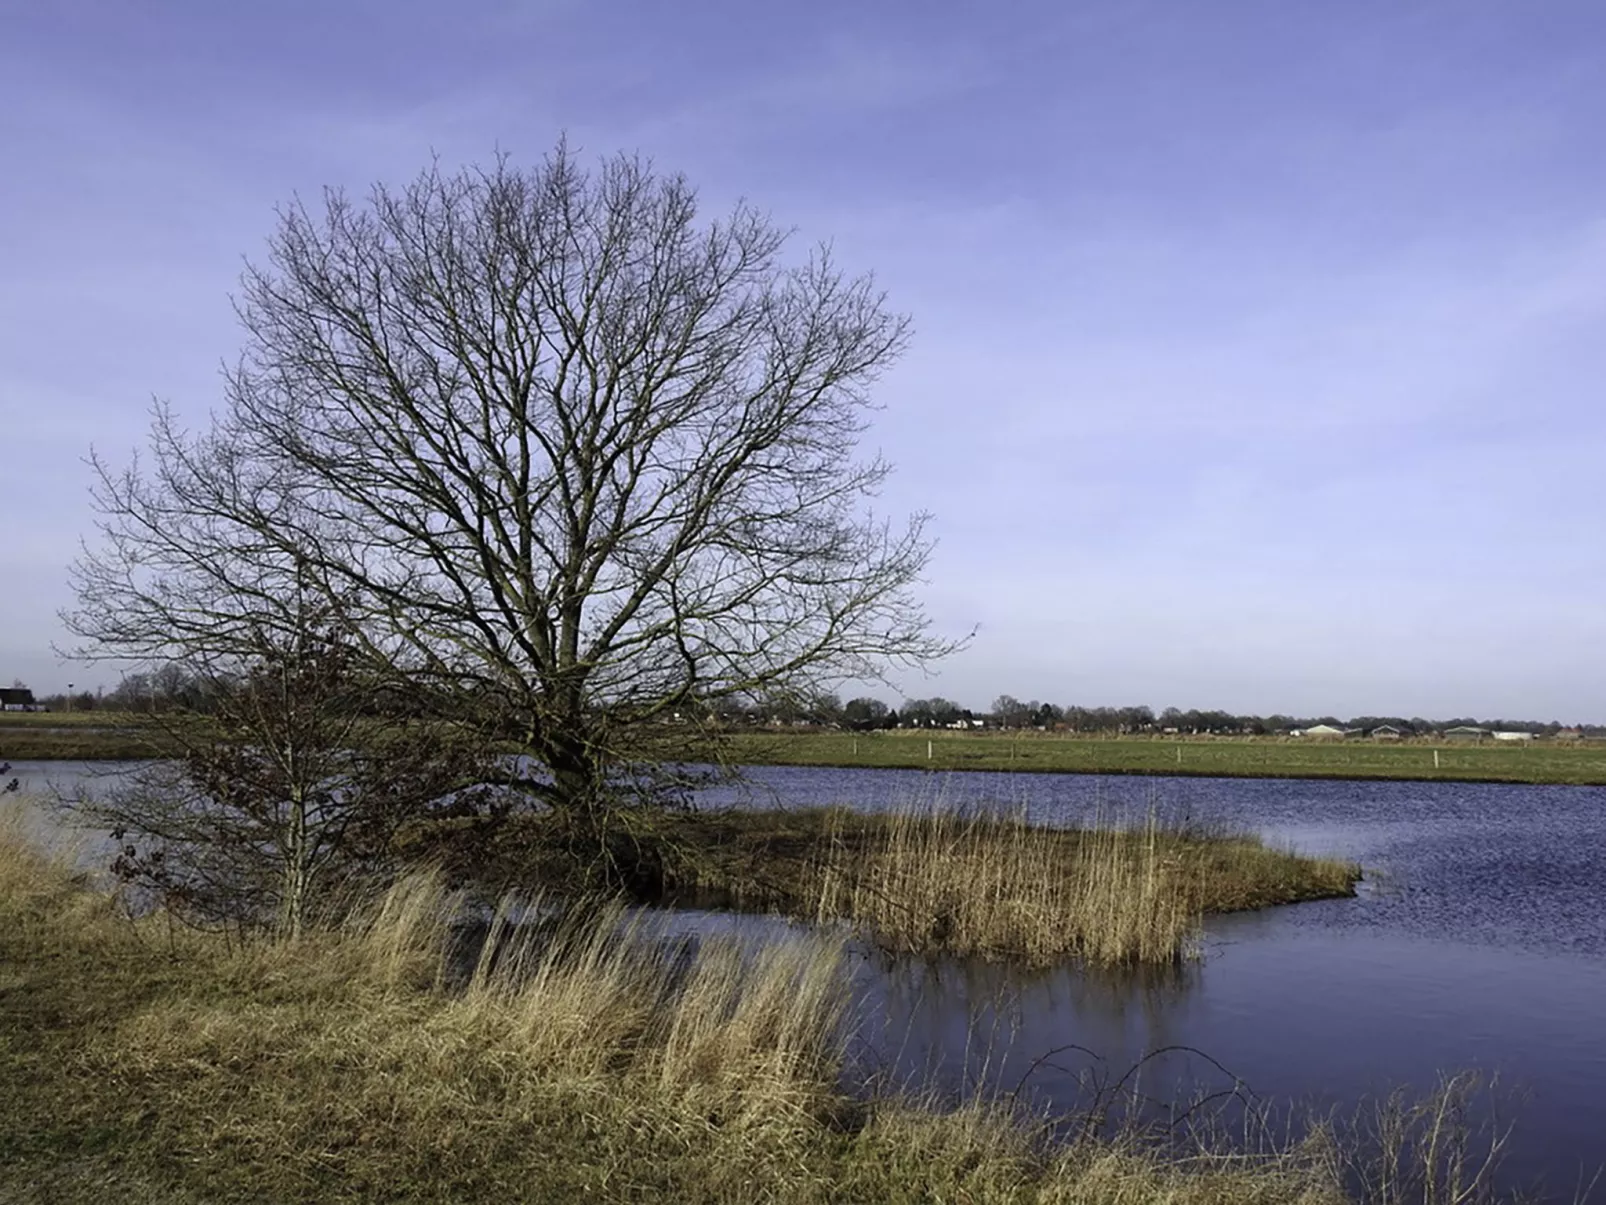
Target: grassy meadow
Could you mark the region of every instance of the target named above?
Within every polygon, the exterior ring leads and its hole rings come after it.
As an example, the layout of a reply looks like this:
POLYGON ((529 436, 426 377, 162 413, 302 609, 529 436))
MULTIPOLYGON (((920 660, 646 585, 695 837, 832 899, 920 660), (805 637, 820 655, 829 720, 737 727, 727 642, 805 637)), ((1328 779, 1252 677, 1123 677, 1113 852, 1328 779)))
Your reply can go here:
POLYGON ((0 712, 0 761, 63 760, 134 760, 159 755, 164 751, 158 733, 133 725, 136 718, 115 712, 93 711, 55 712, 0 712))
MULTIPOLYGON (((1295 738, 1186 738, 1140 737, 1102 738, 1050 732, 967 732, 912 730, 862 732, 802 730, 734 733, 726 737, 720 753, 738 764, 1147 775, 1410 780, 1606 785, 1606 742, 1516 744, 1354 740, 1330 741, 1295 738)), ((168 754, 160 729, 114 711, 0 714, 0 760, 127 760, 168 754)), ((688 730, 683 752, 689 761, 711 755, 694 730, 688 730)))
POLYGON ((920 769, 1230 777, 1419 780, 1591 785, 1606 784, 1606 742, 1487 744, 1307 740, 1303 738, 1154 738, 1144 737, 1098 738, 1052 732, 968 732, 899 730, 856 733, 811 731, 739 734, 731 738, 734 760, 748 764, 920 769))
POLYGON ((132 919, 118 901, 27 844, 0 816, 0 1137, 0 1200, 24 1202, 382 1201, 1029 1202, 1323 1205, 1348 1199, 1341 1185, 1386 1184, 1379 1201, 1409 1200, 1386 1159, 1383 1180, 1357 1173, 1359 1155, 1326 1127, 1301 1144, 1236 1155, 1155 1146, 1137 1135, 1050 1143, 1039 1120, 980 1103, 940 1113, 904 1096, 846 1097, 838 1087, 847 1008, 842 941, 825 934, 750 952, 717 942, 669 947, 612 904, 553 911, 537 932, 507 924, 511 909, 499 910, 477 958, 459 939, 460 902, 422 873, 299 941, 266 944, 177 926, 163 913, 132 919))

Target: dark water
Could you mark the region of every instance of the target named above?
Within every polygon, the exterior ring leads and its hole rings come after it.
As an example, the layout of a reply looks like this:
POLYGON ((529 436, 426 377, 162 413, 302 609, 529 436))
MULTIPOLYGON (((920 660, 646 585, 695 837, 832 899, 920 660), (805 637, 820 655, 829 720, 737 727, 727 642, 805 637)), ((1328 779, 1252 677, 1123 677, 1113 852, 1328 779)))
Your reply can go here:
MULTIPOLYGON (((862 1066, 894 1081, 926 1083, 953 1097, 972 1090, 1014 1093, 1043 1108, 1074 1109, 1156 1049, 1193 1047, 1152 1059, 1126 1082, 1158 1100, 1182 1101, 1237 1085, 1240 1096, 1343 1110, 1397 1087, 1429 1091, 1442 1075, 1471 1069, 1497 1075, 1514 1127, 1504 1168, 1505 1184, 1544 1188, 1547 1199, 1567 1200, 1606 1163, 1606 788, 1415 783, 1139 778, 756 768, 745 791, 713 793, 707 802, 807 806, 841 803, 870 810, 919 801, 1021 810, 1040 823, 1161 814, 1257 831, 1272 841, 1358 860, 1368 871, 1360 896, 1211 920, 1201 960, 1176 974, 1114 975, 1063 969, 1035 975, 950 960, 890 963, 865 950, 856 973, 862 1066)), ((40 763, 14 768, 35 788, 44 776, 72 778, 91 767, 40 763)), ((678 924, 767 930, 764 920, 684 917, 678 924)))
POLYGON ((1062 1109, 1087 1103, 1092 1084, 1116 1080, 1148 1053, 1172 1045, 1198 1049, 1151 1060, 1137 1073, 1148 1095, 1179 1101, 1242 1084, 1245 1095, 1342 1111, 1397 1087, 1431 1091, 1441 1075, 1472 1069, 1498 1077, 1497 1099, 1514 1125, 1505 1166, 1506 1184, 1544 1187, 1547 1196, 1566 1201, 1606 1163, 1606 788, 1453 784, 976 774, 764 768, 752 770, 751 798, 797 806, 843 803, 876 810, 911 800, 1021 810, 1040 823, 1162 814, 1252 830, 1279 844, 1358 860, 1368 872, 1357 899, 1321 902, 1211 920, 1201 961, 1178 975, 1101 975, 1066 969, 1035 975, 955 962, 882 964, 866 975, 866 1031, 879 1035, 883 1063, 908 1077, 929 1074, 950 1093, 979 1084, 1062 1109))

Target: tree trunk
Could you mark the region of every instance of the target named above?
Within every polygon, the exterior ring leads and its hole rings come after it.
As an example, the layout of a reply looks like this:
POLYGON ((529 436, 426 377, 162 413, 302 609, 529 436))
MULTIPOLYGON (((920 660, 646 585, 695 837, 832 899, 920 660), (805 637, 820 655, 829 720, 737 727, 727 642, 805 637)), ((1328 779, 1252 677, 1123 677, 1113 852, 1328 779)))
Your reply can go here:
POLYGON ((310 839, 307 824, 307 803, 301 791, 297 789, 292 792, 281 889, 280 933, 292 939, 298 939, 302 935, 311 876, 310 839))

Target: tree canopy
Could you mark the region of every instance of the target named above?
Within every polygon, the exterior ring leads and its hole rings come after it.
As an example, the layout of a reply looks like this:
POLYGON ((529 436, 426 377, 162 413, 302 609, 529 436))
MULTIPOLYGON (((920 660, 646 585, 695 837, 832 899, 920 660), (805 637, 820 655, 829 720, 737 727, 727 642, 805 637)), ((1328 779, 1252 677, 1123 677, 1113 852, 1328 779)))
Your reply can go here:
POLYGON ((311 595, 339 621, 341 637, 366 668, 405 680, 417 699, 535 758, 522 786, 562 810, 603 809, 614 770, 653 754, 654 722, 725 698, 816 694, 839 681, 880 679, 892 665, 923 665, 954 647, 934 635, 914 590, 931 550, 923 513, 895 523, 870 509, 890 466, 858 452, 877 379, 904 349, 910 329, 865 276, 845 276, 825 249, 793 255, 785 232, 748 204, 706 221, 690 184, 631 157, 613 157, 588 170, 562 143, 539 167, 520 171, 507 160, 451 174, 434 165, 400 191, 378 185, 360 202, 338 191, 282 209, 265 261, 249 266, 236 304, 245 341, 210 427, 190 434, 165 405, 155 412, 147 467, 94 460, 100 535, 74 566, 79 605, 66 617, 86 657, 245 663, 267 634, 295 635, 286 599, 311 595))

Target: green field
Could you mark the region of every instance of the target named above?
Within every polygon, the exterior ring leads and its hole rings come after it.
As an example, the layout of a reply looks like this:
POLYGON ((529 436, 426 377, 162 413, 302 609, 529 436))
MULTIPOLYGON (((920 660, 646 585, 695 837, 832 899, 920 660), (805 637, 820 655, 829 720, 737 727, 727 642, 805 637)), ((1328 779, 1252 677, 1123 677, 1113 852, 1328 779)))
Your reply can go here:
POLYGON ((42 713, 0 712, 0 761, 63 760, 126 760, 148 758, 161 751, 152 739, 156 735, 129 727, 130 717, 115 712, 56 712, 42 713))
POLYGON ((1373 779, 1575 784, 1606 784, 1606 743, 1516 745, 1353 741, 1324 742, 1287 738, 1092 738, 1050 733, 892 731, 860 733, 817 732, 744 734, 734 738, 736 762, 753 764, 1111 774, 1291 778, 1373 779))
MULTIPOLYGON (((813 731, 739 733, 730 737, 725 755, 740 764, 1151 775, 1410 780, 1606 785, 1606 742, 1483 744, 1304 740, 1297 738, 1094 738, 1048 732, 899 731, 858 733, 813 731)), ((9 713, 0 715, 0 760, 116 760, 159 755, 160 732, 125 726, 130 718, 109 712, 86 713, 9 713)), ((689 760, 707 756, 690 735, 686 752, 689 760)))
POLYGON ((12 711, 0 712, 0 728, 39 729, 70 727, 74 728, 116 726, 127 719, 126 713, 100 710, 84 710, 64 711, 12 711))

